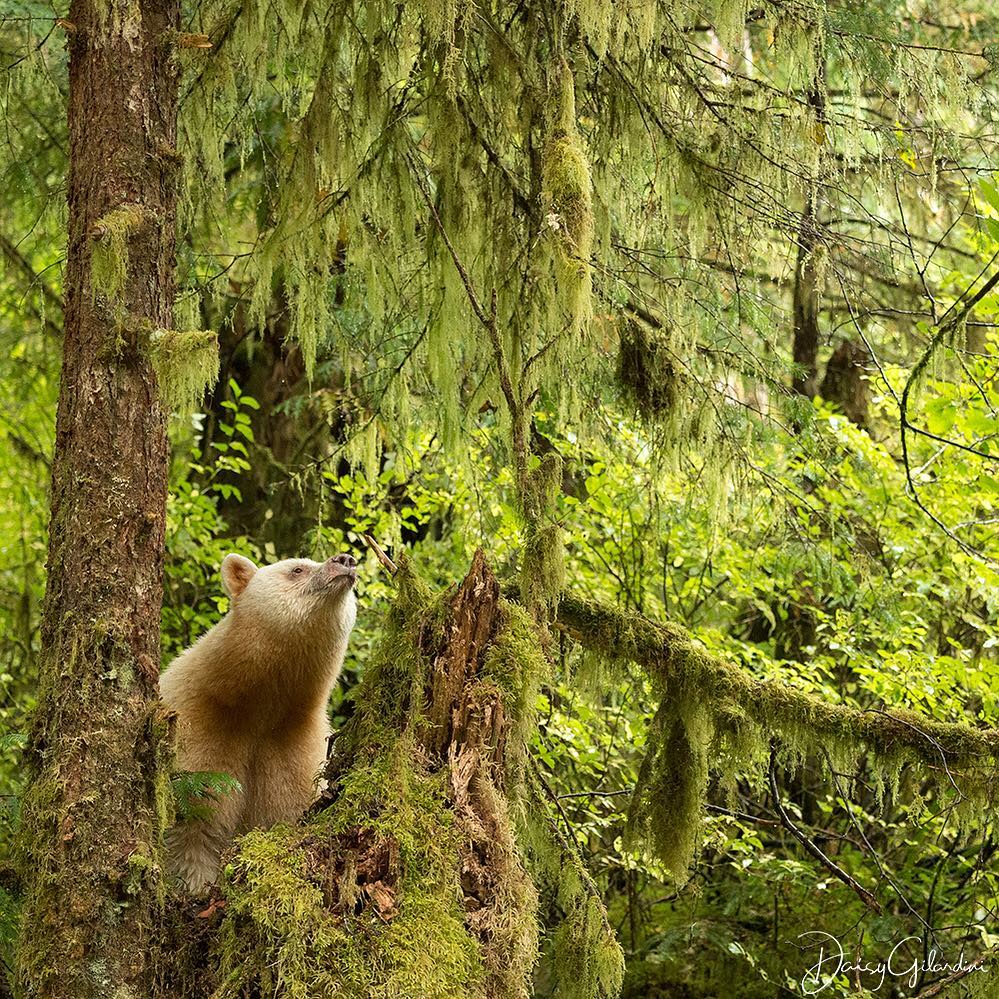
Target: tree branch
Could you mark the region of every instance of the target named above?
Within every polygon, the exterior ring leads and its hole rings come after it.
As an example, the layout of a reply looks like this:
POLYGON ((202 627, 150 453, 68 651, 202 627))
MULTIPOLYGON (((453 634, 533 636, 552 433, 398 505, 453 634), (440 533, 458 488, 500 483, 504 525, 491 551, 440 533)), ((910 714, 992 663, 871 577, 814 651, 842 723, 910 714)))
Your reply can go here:
POLYGON ((795 825, 783 805, 776 779, 776 751, 772 747, 771 751, 768 775, 771 798, 783 825, 805 849, 808 853, 825 867, 837 878, 853 890, 868 908, 878 914, 883 912, 882 906, 875 896, 827 856, 816 843, 795 825))
MULTIPOLYGON (((61 316, 63 309, 63 300, 35 271, 31 263, 8 237, 0 233, 0 250, 10 263, 24 274, 27 279, 29 290, 33 291, 37 289, 46 303, 61 316)), ((61 338, 62 334, 61 326, 46 315, 40 314, 38 310, 34 310, 39 319, 43 321, 46 331, 52 335, 61 338)))
POLYGON ((687 684, 708 702, 737 706, 760 730, 778 736, 793 733, 797 741, 805 739, 818 751, 835 743, 852 742, 885 762, 919 762, 941 773, 941 782, 956 788, 954 776, 962 776, 985 788, 993 778, 999 754, 999 729, 978 729, 964 724, 946 723, 905 711, 865 710, 826 701, 778 681, 755 679, 738 667, 705 649, 687 630, 672 623, 659 624, 637 614, 621 612, 566 591, 559 602, 556 622, 583 646, 617 660, 632 660, 644 668, 664 697, 681 684, 687 684))

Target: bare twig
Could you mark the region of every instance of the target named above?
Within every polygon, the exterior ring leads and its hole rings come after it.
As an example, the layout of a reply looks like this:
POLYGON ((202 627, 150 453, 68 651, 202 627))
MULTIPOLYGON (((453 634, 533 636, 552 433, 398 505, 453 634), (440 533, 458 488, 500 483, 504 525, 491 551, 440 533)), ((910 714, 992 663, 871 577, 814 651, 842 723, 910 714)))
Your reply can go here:
POLYGON ((398 570, 397 566, 385 552, 370 534, 363 534, 362 537, 365 543, 389 574, 394 576, 398 570))
POLYGON ((808 837, 795 825, 782 804, 776 778, 776 752, 772 748, 769 769, 769 784, 774 806, 784 826, 805 849, 809 854, 823 865, 836 877, 853 890, 869 909, 879 914, 884 910, 875 896, 833 861, 808 837))
POLYGON ((561 803, 560 798, 553 790, 546 780, 533 756, 528 752, 527 758, 534 775, 545 794, 553 804, 565 824, 568 836, 577 855, 581 855, 581 851, 575 835, 575 831, 570 820, 561 803))

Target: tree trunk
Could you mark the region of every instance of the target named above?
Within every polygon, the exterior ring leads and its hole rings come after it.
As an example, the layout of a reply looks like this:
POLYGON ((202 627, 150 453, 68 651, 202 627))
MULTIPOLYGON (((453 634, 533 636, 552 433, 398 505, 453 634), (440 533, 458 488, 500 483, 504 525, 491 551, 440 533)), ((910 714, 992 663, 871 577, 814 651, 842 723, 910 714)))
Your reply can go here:
POLYGON ((866 345, 847 339, 839 345, 829 359, 821 386, 821 395, 825 400, 835 403, 852 422, 861 427, 866 427, 867 423, 869 400, 868 384, 865 376, 867 367, 872 359, 866 345))
POLYGON ((815 261, 818 234, 814 202, 814 184, 807 197, 798 232, 798 244, 793 292, 793 360, 798 367, 793 378, 792 387, 794 391, 809 398, 814 398, 817 390, 817 359, 819 339, 818 314, 819 292, 815 261))
MULTIPOLYGON (((793 293, 793 359, 798 368, 793 378, 792 391, 813 399, 817 392, 817 359, 819 340, 819 301, 821 294, 821 281, 816 256, 821 247, 821 231, 818 219, 819 170, 817 166, 814 174, 810 179, 797 237, 797 252, 793 293)), ((826 117, 825 104, 825 61, 821 44, 817 43, 815 75, 808 93, 808 102, 814 117, 813 125, 815 141, 820 148, 825 144, 826 117)))
POLYGON ((47 592, 43 617, 39 706, 27 750, 32 779, 23 810, 24 911, 16 977, 23 996, 80 998, 149 995, 149 957, 161 882, 159 846, 165 807, 157 775, 165 728, 156 713, 168 444, 148 349, 150 332, 171 327, 175 241, 177 68, 173 56, 180 10, 178 0, 74 0, 69 13, 70 89, 69 241, 66 270, 64 352, 53 469, 47 592))

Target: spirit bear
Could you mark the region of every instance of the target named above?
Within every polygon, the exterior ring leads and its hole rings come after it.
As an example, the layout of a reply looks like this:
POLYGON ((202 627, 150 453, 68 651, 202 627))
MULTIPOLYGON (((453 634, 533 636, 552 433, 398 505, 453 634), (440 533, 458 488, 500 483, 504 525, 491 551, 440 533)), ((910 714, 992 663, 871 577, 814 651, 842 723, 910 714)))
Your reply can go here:
POLYGON ((222 584, 230 599, 230 611, 221 621, 171 663, 159 682, 162 700, 177 716, 177 761, 180 770, 230 774, 238 780, 241 790, 221 794, 209 804, 211 819, 181 821, 166 834, 170 865, 194 892, 216 879, 220 854, 235 836, 254 828, 298 819, 315 797, 317 777, 325 759, 330 730, 326 705, 339 674, 356 614, 356 561, 349 555, 338 555, 321 564, 307 559, 288 559, 260 568, 242 555, 228 554, 221 565, 222 584))

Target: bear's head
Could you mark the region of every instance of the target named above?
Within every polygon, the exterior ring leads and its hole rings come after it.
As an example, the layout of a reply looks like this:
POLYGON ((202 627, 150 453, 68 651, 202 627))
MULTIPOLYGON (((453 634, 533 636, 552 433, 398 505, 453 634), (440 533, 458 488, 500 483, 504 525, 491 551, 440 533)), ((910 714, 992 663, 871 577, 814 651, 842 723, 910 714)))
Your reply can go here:
POLYGON ((222 561, 221 572, 224 589, 230 598, 233 613, 245 619, 250 618, 273 633, 290 635, 310 632, 313 628, 330 629, 344 638, 350 633, 356 619, 356 601, 354 590, 356 579, 356 561, 350 554, 340 554, 321 563, 308 559, 287 559, 260 568, 242 555, 231 553, 222 561))

